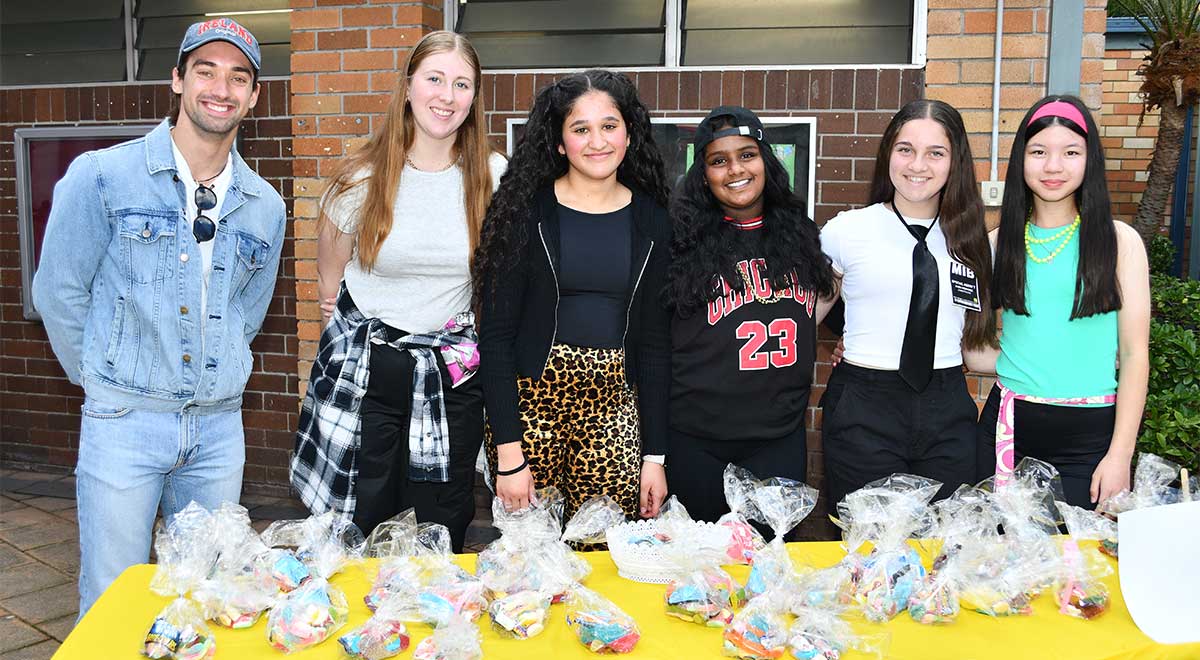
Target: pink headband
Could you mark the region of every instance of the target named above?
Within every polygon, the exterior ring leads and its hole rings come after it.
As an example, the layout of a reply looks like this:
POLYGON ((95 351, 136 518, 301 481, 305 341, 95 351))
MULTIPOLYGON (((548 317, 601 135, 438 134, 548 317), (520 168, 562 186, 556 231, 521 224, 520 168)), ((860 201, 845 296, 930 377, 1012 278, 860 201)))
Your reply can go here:
POLYGON ((1030 118, 1027 126, 1031 124, 1042 117, 1051 116, 1067 119, 1077 124, 1084 133, 1087 134, 1087 125, 1083 115, 1078 108, 1071 104, 1061 100, 1057 100, 1045 104, 1038 108, 1030 118))

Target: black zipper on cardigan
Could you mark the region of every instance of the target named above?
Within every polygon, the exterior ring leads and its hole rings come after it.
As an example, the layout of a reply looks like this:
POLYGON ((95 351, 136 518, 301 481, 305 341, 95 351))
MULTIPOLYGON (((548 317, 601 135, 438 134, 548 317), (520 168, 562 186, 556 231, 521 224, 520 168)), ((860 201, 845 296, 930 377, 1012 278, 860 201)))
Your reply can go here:
MULTIPOLYGON (((632 305, 638 288, 654 246, 654 241, 651 240, 642 265, 639 271, 630 297, 630 301, 627 307, 626 323, 622 339, 622 346, 624 349, 630 322, 630 318, 632 313, 632 305)), ((631 376, 628 372, 629 360, 628 349, 624 357, 626 369, 626 380, 627 384, 631 376)))
POLYGON ((538 222, 538 233, 546 254, 554 282, 556 291, 556 300, 554 316, 554 329, 551 336, 550 344, 546 350, 546 356, 543 367, 543 374, 548 363, 556 336, 557 332, 557 314, 561 295, 552 257, 547 243, 542 230, 542 223, 538 222))

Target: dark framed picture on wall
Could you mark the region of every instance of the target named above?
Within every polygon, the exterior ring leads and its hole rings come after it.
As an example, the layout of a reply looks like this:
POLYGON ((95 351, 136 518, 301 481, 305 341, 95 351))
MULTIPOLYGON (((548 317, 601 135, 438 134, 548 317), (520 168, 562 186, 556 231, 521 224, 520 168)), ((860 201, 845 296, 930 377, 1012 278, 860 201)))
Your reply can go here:
POLYGON ((71 162, 86 151, 104 148, 148 133, 156 124, 132 125, 96 125, 19 128, 14 131, 18 221, 21 265, 23 313, 26 319, 40 319, 31 299, 32 280, 38 264, 39 255, 49 216, 55 184, 64 176, 71 162))
MULTIPOLYGON (((791 187, 806 201, 809 218, 815 217, 816 117, 762 117, 767 141, 790 175, 791 187)), ((694 160, 693 140, 696 128, 705 117, 651 117, 654 138, 664 161, 668 184, 673 188, 681 181, 694 160)), ((509 118, 507 122, 507 153, 512 154, 526 122, 526 118, 509 118)))

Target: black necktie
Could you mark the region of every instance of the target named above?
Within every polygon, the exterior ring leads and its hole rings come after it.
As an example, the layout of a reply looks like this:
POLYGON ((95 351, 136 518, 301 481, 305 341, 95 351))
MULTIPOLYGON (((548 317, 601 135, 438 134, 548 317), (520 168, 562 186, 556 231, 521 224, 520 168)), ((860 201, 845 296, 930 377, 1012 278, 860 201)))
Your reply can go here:
POLYGON ((922 392, 928 384, 931 377, 935 346, 938 309, 938 276, 936 260, 928 249, 925 239, 931 228, 908 224, 896 209, 893 202, 892 211, 916 241, 912 254, 913 281, 906 326, 899 363, 899 375, 914 391, 922 392))

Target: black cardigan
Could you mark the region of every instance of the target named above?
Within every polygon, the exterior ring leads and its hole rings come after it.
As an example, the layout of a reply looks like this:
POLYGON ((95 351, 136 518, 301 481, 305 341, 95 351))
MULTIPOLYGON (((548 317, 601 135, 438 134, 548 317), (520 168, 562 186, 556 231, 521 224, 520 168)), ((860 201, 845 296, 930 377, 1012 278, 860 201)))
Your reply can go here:
MULTIPOLYGON (((538 192, 526 229, 527 240, 521 264, 498 283, 484 283, 479 330, 480 369, 488 421, 496 445, 521 440, 523 429, 518 410, 517 377, 540 378, 554 343, 557 319, 559 258, 559 222, 553 185, 538 192)), ((632 235, 631 281, 634 285, 624 345, 626 379, 637 391, 643 454, 665 454, 670 380, 670 314, 659 297, 665 285, 670 251, 671 225, 667 211, 652 198, 635 190, 632 199, 632 235)))

